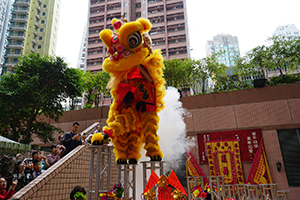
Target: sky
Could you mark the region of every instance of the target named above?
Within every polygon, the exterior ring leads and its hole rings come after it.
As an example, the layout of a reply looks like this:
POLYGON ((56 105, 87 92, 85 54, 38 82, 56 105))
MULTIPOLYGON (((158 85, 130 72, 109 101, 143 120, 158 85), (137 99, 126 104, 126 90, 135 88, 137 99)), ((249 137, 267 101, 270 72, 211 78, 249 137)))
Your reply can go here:
MULTIPOLYGON (((257 46, 264 44, 268 37, 272 36, 278 26, 290 24, 294 24, 300 31, 300 15, 299 11, 300 5, 300 0, 287 0, 283 1, 277 0, 253 0, 249 1, 241 0, 186 0, 187 4, 187 13, 191 54, 191 58, 199 59, 206 56, 205 47, 206 42, 213 39, 217 34, 229 34, 238 37, 240 52, 242 56, 248 51, 257 46)), ((68 0, 61 0, 61 8, 56 55, 63 57, 70 67, 76 67, 79 54, 82 37, 85 24, 88 18, 88 0, 80 0, 76 1, 68 0)))

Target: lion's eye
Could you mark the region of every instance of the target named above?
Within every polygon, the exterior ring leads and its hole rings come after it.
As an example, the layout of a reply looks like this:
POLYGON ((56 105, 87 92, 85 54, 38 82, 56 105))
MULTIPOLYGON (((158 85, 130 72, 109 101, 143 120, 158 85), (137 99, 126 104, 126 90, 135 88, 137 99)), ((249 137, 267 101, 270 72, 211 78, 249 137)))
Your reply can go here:
POLYGON ((139 31, 133 33, 128 37, 128 41, 127 39, 130 48, 132 48, 132 49, 137 47, 142 43, 142 39, 141 35, 139 31))

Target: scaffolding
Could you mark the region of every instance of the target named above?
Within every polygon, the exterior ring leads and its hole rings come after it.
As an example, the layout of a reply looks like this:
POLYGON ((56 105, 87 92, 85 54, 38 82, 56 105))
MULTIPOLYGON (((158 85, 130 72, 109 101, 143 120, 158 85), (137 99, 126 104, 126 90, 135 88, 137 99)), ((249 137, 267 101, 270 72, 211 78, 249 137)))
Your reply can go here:
POLYGON ((99 199, 99 195, 100 193, 109 192, 110 183, 111 167, 111 162, 113 146, 110 146, 94 145, 87 148, 91 150, 90 169, 89 178, 88 199, 89 200, 93 199, 92 198, 92 194, 94 194, 94 200, 98 200, 99 199), (93 180, 95 184, 93 186, 93 180))
POLYGON ((122 184, 124 188, 124 198, 127 199, 136 199, 136 170, 137 164, 119 164, 117 165, 118 169, 118 179, 121 184, 122 182, 122 184))

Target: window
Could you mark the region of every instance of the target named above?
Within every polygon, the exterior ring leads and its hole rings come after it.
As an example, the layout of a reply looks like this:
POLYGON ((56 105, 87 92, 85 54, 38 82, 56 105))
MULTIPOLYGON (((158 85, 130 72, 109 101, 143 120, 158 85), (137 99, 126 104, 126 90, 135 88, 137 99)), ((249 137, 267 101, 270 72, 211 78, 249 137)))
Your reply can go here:
POLYGON ((223 45, 220 45, 220 47, 223 47, 223 45))
POLYGON ((217 47, 219 47, 218 43, 216 46, 217 47))
POLYGON ((236 47, 239 46, 235 44, 234 46, 236 47))
POLYGON ((136 17, 141 17, 141 12, 137 12, 139 13, 136 13, 136 17))
POLYGON ((294 32, 295 35, 298 35, 300 33, 298 32, 294 32))
POLYGON ((124 7, 127 7, 127 3, 124 3, 124 7))
POLYGON ((39 40, 42 40, 42 37, 39 37, 39 40))
POLYGON ((42 28, 41 27, 40 32, 43 32, 44 30, 44 28, 42 28))
POLYGON ((41 45, 38 45, 38 49, 41 49, 41 45))
POLYGON ((141 7, 141 3, 136 3, 135 6, 136 4, 136 8, 140 8, 141 7))
POLYGON ((43 5, 43 8, 46 8, 46 5, 43 5))
POLYGON ((44 17, 46 13, 44 12, 42 14, 44 17))
POLYGON ((45 22, 45 20, 42 20, 41 23, 44 24, 45 22))
POLYGON ((288 182, 289 186, 292 187, 299 187, 300 185, 300 179, 298 178, 300 175, 300 129, 288 129, 286 130, 277 130, 278 138, 282 155, 288 182))

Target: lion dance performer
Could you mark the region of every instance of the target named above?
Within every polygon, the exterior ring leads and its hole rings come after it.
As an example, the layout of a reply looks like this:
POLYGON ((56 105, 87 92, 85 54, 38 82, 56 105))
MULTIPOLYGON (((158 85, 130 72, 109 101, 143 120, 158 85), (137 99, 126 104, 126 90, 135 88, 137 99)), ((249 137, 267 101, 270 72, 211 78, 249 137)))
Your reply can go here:
POLYGON ((160 50, 156 50, 152 51, 150 39, 148 33, 152 26, 149 20, 142 18, 132 22, 128 22, 123 17, 119 20, 115 18, 111 21, 116 33, 114 33, 109 29, 101 30, 100 37, 105 44, 108 50, 108 55, 103 64, 103 69, 110 74, 111 79, 107 86, 111 89, 111 94, 114 100, 110 108, 109 115, 107 122, 108 127, 104 127, 104 133, 110 136, 114 145, 117 164, 127 164, 128 159, 130 164, 136 164, 141 157, 140 150, 144 143, 144 148, 147 152, 145 156, 150 157, 151 161, 161 161, 163 154, 158 143, 159 137, 157 134, 159 119, 157 113, 165 106, 162 99, 165 94, 164 82, 162 71, 164 67, 163 62, 163 58, 160 50))

